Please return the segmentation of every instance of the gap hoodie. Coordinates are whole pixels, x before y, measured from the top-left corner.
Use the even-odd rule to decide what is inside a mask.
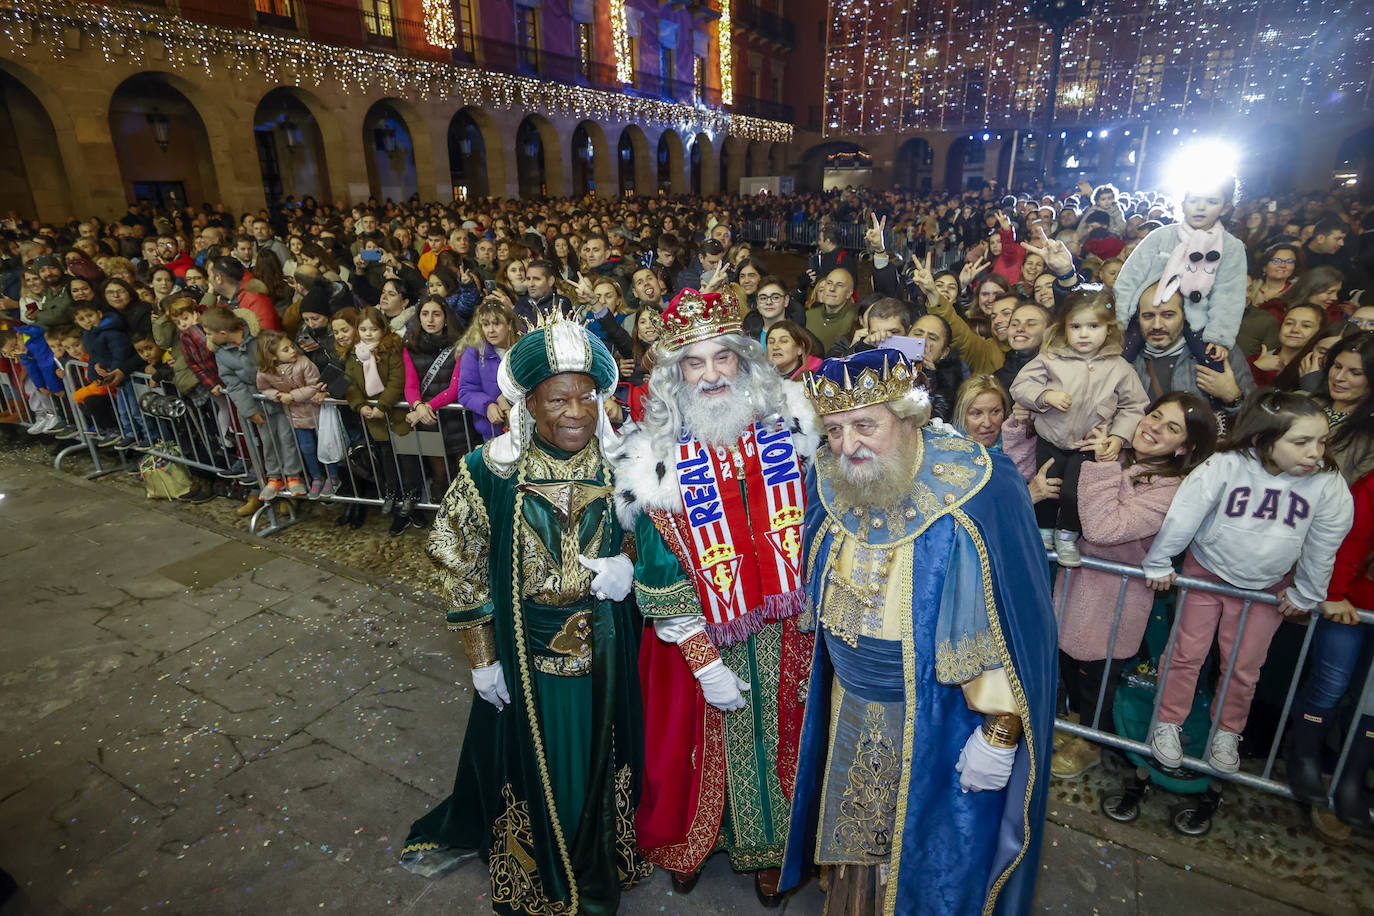
[[[1141,566],[1148,578],[1161,578],[1174,570],[1170,559],[1189,548],[1201,566],[1238,588],[1265,590],[1275,585],[1297,562],[1293,583],[1287,592],[1291,603],[1307,611],[1326,598],[1335,557],[1353,522],[1353,501],[1344,479],[1334,470],[1301,476],[1269,473],[1249,451],[1217,453],[1189,474],[1176,494],[1162,526]]]

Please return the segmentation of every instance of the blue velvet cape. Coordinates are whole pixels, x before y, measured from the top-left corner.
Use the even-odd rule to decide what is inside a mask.
[[[990,585],[974,604],[987,610],[986,628],[1010,677],[1022,714],[1024,731],[1008,786],[1002,793],[961,793],[953,764],[981,717],[967,708],[961,691],[946,678],[936,685],[931,658],[917,658],[906,691],[908,712],[915,710],[915,739],[903,764],[905,787],[893,835],[894,865],[885,914],[1028,914],[1034,894],[1047,796],[1057,673],[1056,633],[1046,561],[1027,490],[1011,460],[968,440],[926,429],[924,453],[910,500],[885,515],[887,543],[914,535],[913,606],[939,609],[938,613],[914,613],[914,640],[957,637],[978,621],[949,621],[960,613],[942,593],[945,576],[975,574]],[[816,643],[782,885],[793,888],[812,868],[828,752],[833,668],[823,633]],[[809,472],[806,526],[807,588],[819,624],[820,604],[837,527],[867,539],[874,531],[859,529],[872,522],[835,509],[823,459]],[[996,834],[992,846],[976,838]]]

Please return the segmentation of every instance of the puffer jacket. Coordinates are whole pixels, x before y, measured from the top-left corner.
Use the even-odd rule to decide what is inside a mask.
[[[141,369],[144,364],[134,351],[123,317],[109,309],[95,328],[82,332],[82,345],[89,356],[91,365],[98,365],[107,370],[123,370],[126,375]]]
[[[240,344],[229,343],[218,346],[214,351],[218,372],[226,392],[241,418],[245,420],[262,412],[262,405],[254,398],[257,393],[256,381],[258,372],[255,355],[256,341],[252,334],[244,330]]]
[[[272,372],[257,371],[256,384],[259,391],[266,394],[269,390],[290,393],[291,403],[280,403],[294,429],[315,429],[317,421],[317,406],[310,400],[317,392],[316,386],[320,379],[319,370],[309,358],[299,352],[296,358],[288,363],[277,363]]]
[[[377,405],[385,409],[385,419],[366,419],[365,423],[371,437],[376,441],[387,441],[389,429],[398,435],[406,435],[412,430],[405,418],[406,409],[393,406],[404,400],[405,378],[402,347],[397,347],[393,349],[375,352],[375,357],[378,374],[384,385],[383,391],[375,398]],[[366,393],[364,370],[355,350],[349,352],[346,373],[351,383],[346,396],[349,406],[356,410],[366,405],[370,399]]]
[[[1149,401],[1134,367],[1121,357],[1121,345],[1108,343],[1092,356],[1081,355],[1063,341],[1045,348],[1019,372],[1010,390],[1013,401],[1033,411],[1036,434],[1062,449],[1071,449],[1094,429],[1105,427],[1109,433],[1129,443]],[[1046,393],[1052,390],[1066,391],[1072,398],[1072,404],[1064,411],[1050,407],[1045,400]]]

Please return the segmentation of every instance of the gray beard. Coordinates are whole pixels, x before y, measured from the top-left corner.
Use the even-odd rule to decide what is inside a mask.
[[[891,455],[873,457],[871,461],[857,465],[844,455],[834,455],[834,472],[831,481],[836,498],[841,504],[852,507],[883,507],[895,504],[908,495],[916,473],[916,448],[914,442],[902,443]]]
[[[728,385],[731,391],[724,399],[708,398],[696,387],[683,392],[681,405],[684,425],[688,433],[695,439],[709,445],[730,445],[736,443],[747,427],[755,421],[754,409],[748,398],[742,397],[735,383]]]

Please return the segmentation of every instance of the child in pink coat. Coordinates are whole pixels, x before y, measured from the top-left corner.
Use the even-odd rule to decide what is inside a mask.
[[[316,499],[332,494],[340,484],[337,465],[326,465],[323,473],[317,455],[317,437],[318,403],[324,399],[318,367],[297,348],[290,338],[278,331],[265,331],[258,337],[259,365],[256,381],[260,394],[280,405],[289,421],[310,479],[309,498]]]
[[[1083,531],[1078,546],[1083,555],[1135,566],[1141,563],[1160,528],[1184,476],[1209,456],[1216,445],[1216,418],[1204,399],[1190,392],[1178,391],[1165,394],[1150,406],[1135,431],[1124,461],[1110,460],[1086,462],[1080,472],[1078,498]],[[1083,568],[1057,580],[1054,601],[1059,613],[1060,668],[1072,705],[1082,724],[1112,732],[1112,707],[1116,684],[1127,661],[1139,651],[1154,600],[1154,593],[1141,579],[1128,578],[1123,591],[1120,575]],[[1099,748],[1075,736],[1056,749],[1051,772],[1061,778],[1075,778],[1100,760]],[[1100,708],[1097,700],[1104,676],[1108,685]]]

